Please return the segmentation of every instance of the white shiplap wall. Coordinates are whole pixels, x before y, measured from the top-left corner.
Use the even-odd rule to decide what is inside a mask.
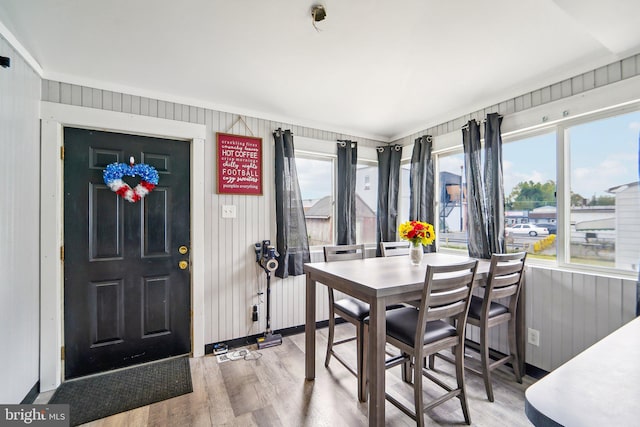
[[[540,346],[526,345],[526,362],[546,371],[551,371],[635,317],[636,293],[636,280],[601,276],[593,274],[563,271],[553,268],[528,265],[525,277],[526,283],[525,299],[526,311],[526,327],[540,331]],[[491,331],[491,347],[504,353],[508,353],[507,326],[502,324]],[[471,326],[468,331],[468,338],[479,342],[479,329]]]
[[[640,259],[638,255],[640,249],[637,244],[640,240],[640,212],[639,194],[640,190],[640,185],[636,184],[620,190],[616,194],[616,252],[615,256],[616,262],[616,268],[624,269],[637,270]]]
[[[527,274],[526,306],[527,310],[527,326],[540,331],[540,346],[527,345],[527,362],[548,371],[554,369],[635,317],[636,295],[636,281],[632,280],[591,274],[570,272],[538,267],[530,268]]]
[[[11,58],[11,68],[0,68],[0,146],[2,150],[0,157],[0,180],[2,187],[0,194],[0,259],[2,263],[0,270],[0,380],[0,403],[20,403],[39,379],[39,263],[38,259],[39,235],[39,183],[40,157],[39,122],[40,78],[8,43],[0,36],[0,55]]]
[[[212,343],[243,337],[264,332],[266,325],[266,296],[257,297],[258,290],[265,291],[267,277],[256,265],[253,244],[264,239],[276,240],[274,195],[273,131],[279,127],[292,130],[295,136],[304,137],[306,149],[310,140],[318,140],[317,144],[326,144],[335,147],[336,139],[356,139],[361,146],[375,147],[382,142],[347,135],[244,116],[240,122],[237,114],[218,111],[52,81],[44,80],[42,84],[42,100],[50,102],[204,124],[207,130],[205,149],[205,264],[205,343]],[[263,141],[263,196],[216,195],[215,132],[221,132],[260,137]],[[271,327],[275,330],[304,324],[304,275],[285,279],[272,278],[272,304]],[[318,321],[328,318],[326,289],[318,286]],[[236,205],[238,216],[234,219],[222,219],[221,210],[223,205]],[[260,322],[251,322],[251,306],[260,302]],[[314,260],[321,260],[321,254],[313,254]]]

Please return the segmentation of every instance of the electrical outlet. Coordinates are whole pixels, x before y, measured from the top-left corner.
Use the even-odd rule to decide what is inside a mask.
[[[535,346],[539,346],[540,344],[540,332],[537,330],[530,328],[528,328],[528,343],[533,345]]]
[[[236,218],[236,206],[234,205],[222,205],[222,218]]]

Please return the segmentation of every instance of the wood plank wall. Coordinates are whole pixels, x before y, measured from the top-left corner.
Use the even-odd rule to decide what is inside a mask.
[[[279,127],[290,129],[297,135],[333,143],[338,139],[351,139],[368,146],[382,145],[381,142],[323,130],[243,116],[246,127],[240,122],[233,127],[237,114],[53,81],[43,80],[42,85],[42,100],[46,101],[203,124],[207,127],[206,156],[207,183],[205,192],[211,196],[205,202],[206,265],[205,276],[205,342],[213,343],[260,333],[265,329],[265,296],[258,297],[256,292],[265,290],[265,275],[256,268],[252,245],[264,239],[275,240],[273,153],[272,132]],[[587,274],[556,271],[532,266],[527,273],[527,325],[540,331],[540,347],[527,346],[527,363],[550,371],[594,342],[632,318],[631,304],[635,304],[635,281],[605,278]],[[503,115],[528,109],[542,104],[578,94],[640,74],[640,55],[636,55],[438,125],[393,142],[410,146],[414,139],[425,134],[439,135],[457,130],[470,119],[482,119],[487,113],[498,112]],[[225,132],[263,137],[265,190],[263,196],[241,196],[217,195],[215,187],[215,132]],[[304,324],[304,276],[272,280],[272,328],[276,330]],[[318,287],[317,320],[327,319],[328,315],[325,287]],[[228,204],[237,205],[237,219],[221,219],[221,207]],[[506,332],[503,327],[494,339],[496,348],[506,351]],[[251,305],[260,303],[260,322],[251,322]],[[314,253],[311,261],[321,261],[322,253]]]
[[[539,331],[540,345],[526,344],[526,362],[546,371],[550,371],[556,368],[610,333],[635,318],[636,292],[636,280],[599,276],[594,274],[562,271],[558,269],[528,265],[525,277],[526,283],[526,327]],[[504,353],[508,353],[507,332],[507,325],[499,325],[491,334],[491,347]],[[479,329],[470,325],[467,332],[467,337],[479,343]]]
[[[2,185],[0,192],[0,259],[2,263],[0,270],[0,340],[2,347],[0,354],[0,375],[3,384],[0,388],[0,403],[19,403],[39,380],[39,292],[40,286],[38,250],[39,236],[40,137],[39,133],[40,77],[20,56],[5,39],[0,36],[0,55],[10,58],[11,64],[10,68],[0,68],[0,146],[2,150],[0,157],[0,181]]]

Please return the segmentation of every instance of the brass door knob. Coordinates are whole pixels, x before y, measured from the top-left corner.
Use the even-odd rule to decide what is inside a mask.
[[[184,270],[188,268],[188,262],[184,260],[183,260],[178,263],[180,270]]]

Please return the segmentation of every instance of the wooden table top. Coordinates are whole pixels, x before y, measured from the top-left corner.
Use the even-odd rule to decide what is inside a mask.
[[[449,265],[469,261],[470,257],[438,253],[429,253],[424,255],[423,262],[418,266],[411,266],[408,256],[386,257],[369,258],[336,262],[324,262],[308,263],[304,265],[304,271],[313,275],[315,280],[322,282],[323,278],[335,285],[337,279],[342,283],[356,288],[367,296],[379,298],[383,296],[396,295],[417,290],[421,290],[424,283],[427,265]],[[481,260],[476,275],[477,281],[486,277],[490,264],[488,260]]]

